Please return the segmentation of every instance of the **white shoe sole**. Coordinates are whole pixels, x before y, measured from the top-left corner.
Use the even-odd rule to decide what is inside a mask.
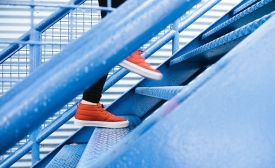
[[[136,65],[137,64],[134,64],[126,60],[123,60],[119,65],[124,68],[129,70],[130,71],[140,75],[144,77],[156,80],[158,80],[162,79],[163,75],[160,73],[151,71]]]
[[[80,126],[92,126],[97,127],[112,128],[123,128],[128,127],[129,123],[128,119],[127,121],[116,122],[112,122],[96,121],[89,121],[74,119],[74,124]]]

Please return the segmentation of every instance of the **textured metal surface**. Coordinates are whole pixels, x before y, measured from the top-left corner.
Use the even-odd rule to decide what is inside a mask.
[[[272,12],[271,14],[261,17],[263,18],[258,19],[251,23],[233,31],[223,36],[208,43],[189,52],[172,60],[170,63],[170,66],[174,65],[185,60],[187,60],[198,55],[202,53],[210,50],[215,48],[219,46],[225,45],[225,44],[240,38],[243,37],[244,37],[250,34],[254,31],[260,26],[267,20],[275,14],[275,12]],[[202,55],[203,59],[203,60],[212,59],[210,58],[204,57],[203,55]],[[198,58],[198,59],[202,59],[202,58]]]
[[[142,134],[132,144],[130,140],[128,147],[120,148],[123,152],[111,164],[100,162],[103,167],[202,167],[208,168],[213,167],[274,167],[275,163],[275,149],[274,145],[275,133],[274,129],[275,125],[275,106],[274,102],[275,82],[274,74],[275,68],[274,50],[275,28],[275,17],[273,17],[219,61],[208,69],[198,78],[191,85],[190,90],[191,94],[184,92],[178,94],[177,97],[184,101],[164,119],[150,128],[153,128]]]
[[[125,128],[109,129],[111,128],[96,128],[93,133],[81,158],[77,166],[77,167],[82,168],[87,167],[91,167],[90,165],[96,160],[103,155],[104,155],[104,153],[110,149],[116,144],[125,136],[137,126],[141,122],[139,118],[135,116],[124,116],[129,122],[129,127]]]
[[[242,18],[247,15],[248,15],[256,10],[257,10],[265,5],[266,5],[273,1],[274,0],[263,0],[259,2],[252,6],[235,16],[219,25],[203,34],[202,36],[202,40],[203,39],[213,34],[218,31]]]
[[[187,87],[184,86],[170,86],[165,87],[138,87],[135,89],[135,93],[138,94],[154,97],[166,100],[170,100],[173,97],[183,89]]]
[[[79,160],[86,146],[86,144],[72,144],[70,145],[65,145],[46,167],[47,168],[75,168],[78,163]]]
[[[52,59],[38,68],[36,71],[17,85],[10,91],[1,97],[0,102],[2,104],[0,112],[1,116],[1,134],[7,138],[0,147],[0,154],[2,154],[9,148],[21,139],[31,130],[39,125],[56,111],[63,107],[64,105],[100,78],[116,65],[147,41],[199,1],[188,1],[176,0],[172,3],[167,1],[156,1],[158,0],[148,1],[140,5],[143,1],[135,0],[137,1],[129,0],[119,7],[116,11],[109,15],[93,29],[69,45]],[[125,18],[116,24],[114,21],[117,18]],[[24,123],[27,119],[28,123],[24,125],[20,125],[17,123]],[[103,28],[105,29],[104,34],[100,34]],[[117,43],[117,41],[123,41],[123,43]],[[99,48],[96,44],[101,44]],[[128,15],[131,11],[132,15]],[[5,113],[9,110],[9,114]],[[162,9],[165,5],[165,10]],[[96,73],[100,70],[101,73]],[[99,55],[103,57],[98,58]],[[119,10],[123,7],[123,10]],[[89,40],[93,38],[93,41]]]
[[[260,0],[248,0],[248,1],[235,9],[234,9],[232,13],[233,13],[233,15],[237,14],[238,13],[246,8],[250,6],[254,3]]]

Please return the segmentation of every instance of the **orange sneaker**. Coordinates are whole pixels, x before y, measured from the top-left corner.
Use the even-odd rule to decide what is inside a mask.
[[[157,70],[152,67],[151,66],[149,63],[145,62],[145,60],[141,55],[142,50],[138,50],[134,52],[134,53],[119,64],[122,67],[147,78],[153,79],[155,80],[159,80],[161,79],[163,75]]]
[[[84,126],[106,127],[107,128],[123,128],[128,126],[129,124],[128,120],[125,119],[114,115],[105,110],[99,103],[96,105],[92,105],[84,104],[80,103],[76,112],[75,117],[74,123],[75,125]]]

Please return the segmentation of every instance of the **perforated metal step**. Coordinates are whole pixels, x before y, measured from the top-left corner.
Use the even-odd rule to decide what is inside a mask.
[[[129,127],[125,128],[119,128],[115,129],[109,128],[96,128],[93,133],[81,158],[77,166],[79,168],[89,167],[89,163],[91,163],[102,155],[116,144],[121,139],[125,136],[138,125],[141,121],[138,117],[134,116],[122,116],[125,117],[129,122]]]
[[[259,16],[262,16],[269,13],[274,10],[275,6],[274,8],[275,1],[271,0],[261,0],[261,1],[246,9],[240,13],[217,26],[203,34],[202,37],[202,39],[204,39],[209,36],[230,25],[238,21],[240,23],[236,23],[236,26],[237,26],[240,24],[245,24],[250,20],[246,18],[245,21],[247,22],[241,21],[239,21],[241,19],[248,15],[252,14],[251,13],[256,11],[264,7],[266,8],[258,12],[260,14],[255,14],[250,18],[255,19],[259,18]],[[235,26],[231,26],[234,27],[236,27]]]
[[[76,167],[79,160],[86,146],[86,144],[72,144],[68,145],[65,145],[57,154],[46,167],[47,168],[74,168]]]
[[[252,5],[258,1],[260,0],[248,0],[248,1],[237,8],[233,11],[233,15],[234,15],[243,10],[247,8]]]
[[[212,60],[216,60],[229,51],[240,42],[244,38],[253,32],[259,27],[267,20],[273,16],[275,15],[275,12],[269,13],[271,14],[266,15],[261,18],[254,21],[240,28],[210,42],[204,45],[184,54],[172,60],[171,59],[170,66],[171,66],[178,63],[183,61],[188,62],[192,62],[201,63],[206,62]]]
[[[154,97],[166,100],[168,100],[170,99],[178,93],[183,89],[186,87],[182,86],[169,86],[167,87],[139,87],[135,89],[135,93],[148,96]]]

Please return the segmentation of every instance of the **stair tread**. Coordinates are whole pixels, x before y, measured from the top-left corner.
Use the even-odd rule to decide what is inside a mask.
[[[71,144],[69,145],[64,145],[62,148],[51,161],[46,167],[49,168],[63,167],[64,168],[75,168],[86,146],[86,144]]]
[[[95,128],[95,129],[85,149],[77,166],[78,167],[83,167],[87,166],[87,163],[90,163],[98,158],[107,151],[114,145],[122,138],[125,136],[137,126],[141,121],[138,117],[134,116],[122,116],[125,118],[129,121],[129,127],[123,128],[115,128],[117,129],[111,128]]]
[[[201,63],[213,60],[216,60],[231,49],[240,42],[240,40],[253,32],[267,20],[275,14],[275,12],[273,12],[260,18],[252,22],[233,31],[204,45],[197,48],[178,57],[170,61],[170,66],[171,66],[178,63],[183,61],[188,62],[192,62]],[[222,49],[221,49],[217,47],[222,47]],[[213,50],[217,49],[217,51]],[[221,53],[218,52],[223,52]]]
[[[138,94],[154,97],[159,98],[166,100],[168,100],[175,96],[178,93],[187,86],[164,86],[162,87],[138,87],[135,89],[135,93]]]
[[[250,6],[256,2],[260,0],[250,0],[248,1],[237,8],[233,11],[233,15],[237,14],[239,12]]]
[[[233,17],[229,19],[217,26],[208,31],[202,35],[202,39],[204,39],[224,28],[229,25],[246,16],[255,11],[272,2],[274,0],[263,0],[259,2],[258,2],[252,6],[246,9],[240,13]]]

